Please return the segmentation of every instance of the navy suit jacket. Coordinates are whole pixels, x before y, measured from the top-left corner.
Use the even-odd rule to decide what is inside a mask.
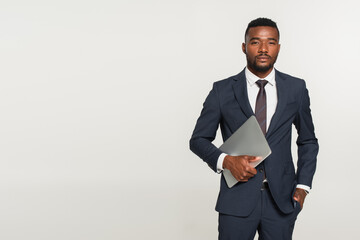
[[[266,134],[266,138],[272,151],[271,155],[263,162],[269,184],[270,191],[279,209],[284,213],[291,213],[294,209],[294,204],[292,196],[297,184],[303,184],[311,187],[316,167],[316,158],[318,151],[318,142],[315,136],[311,114],[309,97],[304,80],[276,71],[275,77],[278,99],[277,107]],[[190,140],[190,149],[202,159],[216,172],[218,156],[222,153],[212,142],[215,138],[218,127],[220,125],[223,140],[226,141],[248,118],[254,114],[248,99],[246,78],[244,69],[239,74],[214,83],[212,89],[204,102],[202,111],[198,119],[192,136]],[[217,211],[226,214],[238,216],[248,216],[255,207],[260,197],[263,177],[259,172],[247,182],[239,183],[232,188],[228,188],[223,176],[221,176],[220,190],[216,206]],[[298,151],[297,171],[295,171],[291,153],[291,143],[292,123],[296,127],[298,135],[297,141]]]

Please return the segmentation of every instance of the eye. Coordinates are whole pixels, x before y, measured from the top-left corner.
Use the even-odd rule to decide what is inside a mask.
[[[256,45],[260,43],[257,41],[253,41],[249,44],[254,45]]]
[[[269,42],[270,45],[276,45],[276,42]]]

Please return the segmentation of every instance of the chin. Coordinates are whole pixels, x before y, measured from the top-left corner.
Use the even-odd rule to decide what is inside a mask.
[[[270,65],[262,66],[257,65],[253,67],[255,68],[254,69],[259,72],[266,72],[270,70],[273,66],[274,65]]]

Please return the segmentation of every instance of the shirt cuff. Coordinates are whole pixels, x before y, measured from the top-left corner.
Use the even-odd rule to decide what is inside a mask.
[[[223,168],[223,164],[224,158],[225,158],[227,154],[223,153],[219,156],[217,163],[217,173],[221,173],[224,169]]]
[[[295,187],[298,188],[304,189],[309,195],[311,188],[309,186],[301,184],[299,184]]]

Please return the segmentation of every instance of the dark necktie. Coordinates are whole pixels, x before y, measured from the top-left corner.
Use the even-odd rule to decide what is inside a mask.
[[[263,131],[264,135],[266,134],[266,98],[265,85],[269,82],[265,80],[259,80],[255,82],[259,87],[259,91],[257,96],[255,110],[255,115],[262,131]]]

